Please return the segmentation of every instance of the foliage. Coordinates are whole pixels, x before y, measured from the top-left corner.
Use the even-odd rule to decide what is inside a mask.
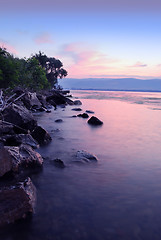
[[[35,90],[48,89],[46,88],[54,87],[58,80],[58,78],[61,78],[67,76],[67,71],[61,67],[63,66],[63,65],[60,60],[54,58],[48,57],[44,54],[40,52],[34,56],[30,58],[26,59],[22,59],[16,58],[8,52],[4,48],[0,48],[0,88],[6,88],[10,87],[12,88],[19,85],[20,86],[29,88]]]
[[[39,63],[44,70],[45,70],[48,81],[51,85],[53,87],[58,82],[58,78],[60,78],[60,79],[67,76],[67,71],[61,67],[63,67],[63,66],[62,62],[58,59],[56,59],[53,57],[48,57],[43,53],[40,50],[38,55],[37,53],[34,57],[39,61]]]

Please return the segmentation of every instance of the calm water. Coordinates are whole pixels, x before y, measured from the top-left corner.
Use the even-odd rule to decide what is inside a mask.
[[[67,106],[65,109],[59,108],[49,114],[42,113],[37,116],[39,123],[48,130],[54,140],[47,146],[38,150],[45,158],[43,171],[38,174],[33,175],[32,179],[37,188],[38,199],[37,204],[36,211],[32,219],[17,223],[11,228],[6,230],[0,235],[0,239],[7,240],[95,240],[106,240],[110,239],[115,240],[161,240],[161,93],[155,93],[111,92],[90,91],[72,91],[73,96],[81,99],[83,111],[88,110],[93,110],[96,116],[104,122],[103,126],[94,128],[88,125],[86,119],[76,118],[70,117],[78,113],[71,110],[73,106]],[[76,150],[86,150],[96,155],[99,159],[98,163],[90,164],[77,165],[71,162],[75,159]],[[64,169],[59,169],[52,165],[50,159],[60,158],[65,162],[67,167]],[[59,118],[63,119],[63,123],[54,123]]]

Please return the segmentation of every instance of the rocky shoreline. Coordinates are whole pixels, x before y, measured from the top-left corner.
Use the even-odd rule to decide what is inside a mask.
[[[33,213],[36,200],[36,190],[30,178],[30,174],[33,169],[40,170],[43,166],[43,157],[35,150],[40,146],[47,144],[52,140],[48,132],[38,124],[33,115],[32,112],[46,111],[46,113],[50,112],[52,107],[56,109],[58,105],[77,105],[77,101],[76,103],[65,96],[70,91],[61,91],[55,90],[36,93],[17,88],[8,96],[3,96],[1,91],[0,120],[0,213],[1,217],[0,222],[0,227],[10,223],[12,223],[19,219],[25,218],[27,215]]]
[[[43,166],[43,157],[35,150],[38,148],[53,141],[50,135],[43,127],[39,126],[32,113],[45,111],[47,115],[54,106],[55,110],[59,106],[64,107],[68,105],[78,106],[82,104],[80,100],[76,100],[74,101],[70,99],[69,91],[57,90],[45,91],[37,93],[17,88],[8,96],[3,96],[1,92],[0,117],[0,213],[1,217],[0,222],[0,227],[14,222],[19,219],[21,219],[33,213],[36,202],[36,189],[31,180],[30,176],[33,171],[40,171]],[[97,161],[97,159],[94,155],[82,150],[77,152],[76,159],[75,161],[85,163],[93,161]],[[94,125],[102,125],[103,123],[97,117],[92,116],[87,123]],[[53,163],[56,167],[63,168],[66,167],[61,159],[54,159]],[[91,111],[87,111],[83,114],[73,115],[76,117],[89,118],[88,113],[95,113]],[[71,110],[78,112],[82,110],[80,107],[75,107]]]

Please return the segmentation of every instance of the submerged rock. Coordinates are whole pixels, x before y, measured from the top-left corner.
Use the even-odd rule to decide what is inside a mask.
[[[0,226],[4,226],[6,224],[12,223],[19,219],[24,218],[30,213],[33,213],[36,201],[36,189],[32,182],[30,178],[26,178],[23,182],[19,182],[18,184],[3,188],[0,189]]]
[[[94,111],[88,110],[86,110],[86,113],[89,113],[94,114]]]
[[[93,116],[88,120],[88,124],[95,125],[101,125],[104,123],[96,117],[94,116]]]
[[[49,143],[52,139],[51,138],[51,137],[47,131],[40,126],[37,126],[32,132],[31,134],[34,139],[41,145]]]
[[[60,123],[64,121],[61,119],[56,119],[55,122]]]
[[[76,160],[73,162],[79,162],[86,163],[93,162],[97,162],[98,160],[96,156],[84,150],[79,150],[81,151],[77,151],[76,156]]]
[[[90,116],[86,113],[82,113],[84,114],[79,114],[76,116],[84,118],[88,118]]]
[[[74,103],[74,105],[82,105],[82,102],[79,100],[75,100]]]
[[[61,168],[65,168],[65,166],[64,162],[60,159],[53,159],[55,160],[51,160],[51,163],[56,167]]]
[[[80,108],[74,108],[71,110],[76,111],[82,111],[82,109]]]

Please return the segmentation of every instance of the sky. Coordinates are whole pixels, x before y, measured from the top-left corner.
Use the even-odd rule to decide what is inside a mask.
[[[21,58],[30,56],[41,51],[47,55],[61,60],[65,69],[68,71],[68,78],[109,78],[134,77],[144,79],[158,78],[161,79],[161,0],[83,0],[79,1],[75,0],[30,0],[26,1],[22,0],[0,0],[0,47],[6,47],[8,51]]]

